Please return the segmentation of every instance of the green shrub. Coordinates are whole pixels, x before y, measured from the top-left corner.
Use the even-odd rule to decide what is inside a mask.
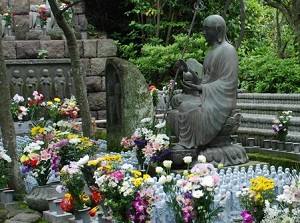
[[[284,168],[286,168],[295,169],[299,171],[300,169],[300,163],[299,161],[293,160],[286,158],[279,157],[267,155],[265,155],[257,153],[249,153],[247,154],[250,160],[252,160],[264,162],[271,164],[269,165],[274,165],[276,168],[280,166]]]
[[[264,93],[300,93],[300,65],[296,57],[283,59],[278,58],[266,50],[262,50],[263,54],[255,55],[243,58],[240,62],[240,72],[239,76],[240,82],[242,88],[249,92]]]

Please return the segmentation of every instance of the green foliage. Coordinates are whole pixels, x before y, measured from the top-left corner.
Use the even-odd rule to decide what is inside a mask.
[[[1,157],[0,159],[0,188],[6,188],[8,185],[9,178],[9,174],[8,169],[9,171],[8,164],[5,160],[4,161]]]
[[[38,58],[41,59],[46,59],[47,57],[48,52],[49,51],[45,50],[42,49],[38,51]]]
[[[95,133],[95,140],[100,140],[98,139],[106,140],[107,133],[106,129],[102,129],[104,130],[100,130],[96,132]]]
[[[175,39],[174,43],[167,46],[159,45],[145,44],[141,51],[141,56],[137,58],[131,58],[130,61],[137,65],[140,70],[144,75],[148,82],[153,84],[160,89],[160,83],[166,83],[169,81],[170,77],[174,77],[174,73],[177,71],[175,65],[179,58],[182,58],[182,53],[186,43],[187,37],[184,35],[178,35],[173,37]],[[204,56],[207,46],[206,46],[204,38],[194,33],[190,39],[183,58],[185,60],[189,58],[194,58],[199,61],[203,61]]]
[[[284,167],[282,168],[284,169],[286,168],[295,169],[299,171],[300,169],[300,162],[295,160],[293,160],[286,158],[274,156],[267,155],[256,153],[249,153],[247,154],[250,160],[265,162],[270,163],[268,164],[273,165],[277,168],[280,166]]]
[[[270,53],[266,48],[257,55],[253,55],[248,57],[243,58],[240,62],[240,75],[239,75],[241,86],[244,89],[249,92],[264,93],[300,93],[300,75],[299,77],[300,69],[300,65],[297,61],[297,58],[289,58],[283,59],[277,58],[275,54]]]

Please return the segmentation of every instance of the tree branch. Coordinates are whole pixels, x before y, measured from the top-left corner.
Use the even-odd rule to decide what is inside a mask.
[[[268,5],[281,11],[284,15],[290,24],[294,24],[293,23],[292,15],[287,5],[285,5],[282,1],[264,0],[266,3]]]

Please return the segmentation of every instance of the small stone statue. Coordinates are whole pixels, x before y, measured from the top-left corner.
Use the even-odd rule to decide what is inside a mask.
[[[24,82],[22,78],[21,77],[20,71],[18,70],[14,70],[12,79],[11,80],[11,95],[13,96],[17,94],[19,95],[23,95],[23,90]]]
[[[46,101],[47,100],[52,100],[52,79],[49,73],[48,69],[43,69],[42,72],[42,76],[40,80],[41,93],[42,93]]]
[[[28,70],[28,77],[26,79],[26,93],[27,97],[31,97],[33,92],[38,90],[38,81],[36,77],[36,75],[34,71],[35,70]]]
[[[63,74],[63,73],[62,69],[57,69],[57,73],[54,79],[54,85],[55,93],[55,97],[57,97],[63,100],[65,97],[66,99],[66,80]]]

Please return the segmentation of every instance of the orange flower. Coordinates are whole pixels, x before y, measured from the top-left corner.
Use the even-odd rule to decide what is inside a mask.
[[[90,210],[88,211],[90,212],[88,212],[91,217],[94,217],[99,208],[97,205],[96,207],[95,207]]]

